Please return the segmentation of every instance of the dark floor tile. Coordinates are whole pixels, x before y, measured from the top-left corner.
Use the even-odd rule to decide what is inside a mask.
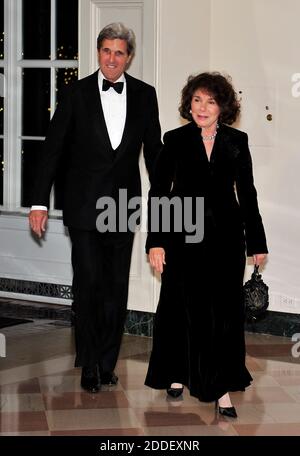
[[[40,388],[39,381],[37,378],[33,378],[25,381],[4,385],[0,385],[0,394],[8,394],[12,393],[17,394],[36,393],[40,393]]]
[[[138,417],[139,421],[146,427],[159,426],[177,426],[200,425],[206,425],[207,423],[203,420],[199,414],[190,412],[177,412],[168,410],[164,411],[153,410],[149,411],[142,411],[135,409],[135,412]]]
[[[286,343],[284,344],[247,344],[247,352],[250,356],[255,357],[271,357],[286,356],[290,357],[291,355],[291,350],[294,344],[290,344]]]
[[[0,426],[1,432],[30,431],[39,431],[48,430],[48,426],[45,413],[43,412],[5,412],[0,414]]]

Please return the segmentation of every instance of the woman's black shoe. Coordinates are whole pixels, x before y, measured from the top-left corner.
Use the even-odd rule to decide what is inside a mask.
[[[215,404],[215,408],[221,415],[226,416],[232,418],[237,418],[237,415],[235,407],[224,407],[218,406],[218,400],[216,400]]]
[[[236,407],[220,407],[219,405],[219,412],[221,415],[233,418],[237,418],[237,414],[235,408]]]
[[[179,388],[173,388],[171,387],[167,389],[167,394],[173,398],[177,398],[182,395],[184,387],[183,389],[183,387]]]

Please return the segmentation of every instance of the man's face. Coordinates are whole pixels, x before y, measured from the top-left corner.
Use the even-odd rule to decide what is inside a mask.
[[[124,72],[126,68],[129,63],[131,58],[128,54],[127,49],[127,43],[125,40],[115,39],[111,40],[107,39],[104,39],[100,49],[98,49],[98,60],[100,68],[105,78],[114,83]]]

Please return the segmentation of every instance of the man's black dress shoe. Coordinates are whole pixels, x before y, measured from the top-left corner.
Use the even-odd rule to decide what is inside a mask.
[[[224,407],[218,406],[218,399],[215,403],[216,412],[218,410],[220,415],[226,416],[232,418],[237,418],[237,415],[235,407]]]
[[[101,384],[98,365],[91,367],[82,367],[81,382],[81,387],[87,391],[92,393],[96,393],[99,392]]]
[[[118,381],[118,377],[116,376],[114,372],[110,372],[106,373],[102,373],[101,376],[101,384],[104,385],[108,385],[110,386],[117,385]]]
[[[184,387],[178,388],[173,388],[171,387],[167,389],[167,394],[173,398],[177,398],[181,396],[183,392]]]

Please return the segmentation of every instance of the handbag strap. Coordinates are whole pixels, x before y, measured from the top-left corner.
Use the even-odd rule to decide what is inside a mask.
[[[257,274],[259,273],[259,265],[255,264],[254,267],[254,273]]]
[[[261,274],[259,272],[259,265],[255,264],[254,266],[254,270],[252,274],[252,278],[257,281],[260,281],[261,277]]]

